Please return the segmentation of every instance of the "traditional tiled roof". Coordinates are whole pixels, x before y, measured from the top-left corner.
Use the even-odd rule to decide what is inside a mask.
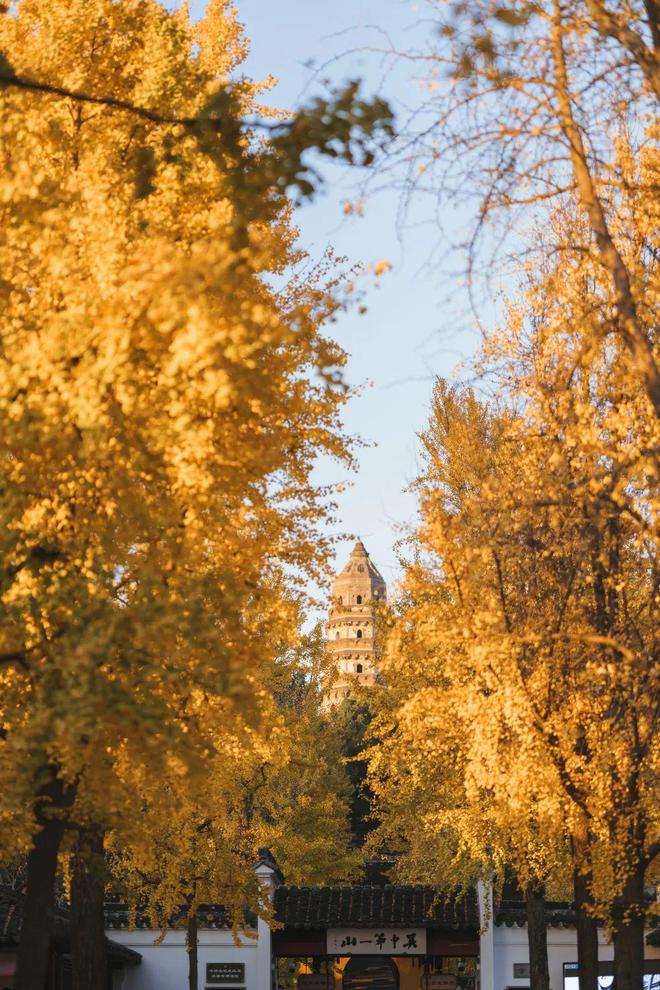
[[[13,949],[19,945],[25,901],[25,892],[0,884],[0,948]],[[106,937],[105,942],[108,961],[116,963],[123,962],[135,965],[140,963],[142,958],[140,953]],[[63,944],[64,949],[68,946],[69,930],[69,915],[66,909],[56,906],[54,910],[52,935],[57,944]]]
[[[517,927],[524,927],[527,923],[527,915],[525,901],[518,899],[504,899],[494,906],[494,922],[496,926]],[[544,910],[546,926],[557,928],[574,928],[576,924],[576,914],[573,902],[545,901]],[[655,927],[658,923],[658,917],[652,913],[650,921],[653,928],[646,938],[647,944],[660,946],[660,931]],[[603,923],[599,920],[598,925],[602,927]]]
[[[134,965],[140,964],[142,960],[142,956],[139,952],[106,937],[105,940],[107,959],[111,962],[125,962]]]
[[[0,883],[0,947],[12,947],[17,945],[20,937],[25,899],[24,891]],[[57,937],[68,933],[69,914],[60,907],[55,907],[53,915],[53,935]]]
[[[315,886],[297,887],[280,886],[275,893],[275,915],[277,920],[289,928],[318,928],[343,926],[364,927],[383,925],[398,927],[421,926],[438,930],[477,932],[479,925],[477,903],[473,893],[456,899],[442,897],[434,887],[419,885],[355,885],[330,887]]]
[[[510,900],[503,900],[494,909],[494,922],[496,926],[516,927],[524,927],[527,922],[526,906],[524,901]],[[563,928],[575,927],[575,911],[573,905],[568,902],[558,902],[546,901],[544,907],[544,913],[547,927]]]
[[[160,926],[157,920],[150,917],[145,910],[138,908],[132,918],[126,904],[117,899],[105,903],[104,910],[106,928],[114,930],[128,930],[132,928],[140,930],[158,930]],[[199,927],[203,929],[213,929],[228,930],[233,928],[232,919],[223,906],[218,904],[201,904],[198,908],[197,915]],[[184,917],[184,911],[169,919],[169,927],[180,927]],[[256,917],[250,912],[245,912],[244,922],[247,927],[252,928],[256,927]]]

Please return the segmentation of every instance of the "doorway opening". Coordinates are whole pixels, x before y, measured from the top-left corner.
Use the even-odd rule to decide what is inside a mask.
[[[343,990],[399,990],[399,974],[397,966],[392,959],[372,956],[355,957],[350,959],[343,972]]]

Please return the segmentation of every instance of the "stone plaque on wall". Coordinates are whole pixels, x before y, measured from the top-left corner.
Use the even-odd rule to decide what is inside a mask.
[[[513,964],[513,979],[528,979],[530,976],[530,963],[523,963],[519,962]]]

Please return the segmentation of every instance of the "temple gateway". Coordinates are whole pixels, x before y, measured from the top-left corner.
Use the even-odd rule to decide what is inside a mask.
[[[440,899],[434,889],[426,886],[376,885],[287,887],[269,851],[263,849],[254,868],[273,898],[276,927],[272,928],[261,919],[248,918],[245,932],[235,942],[230,919],[219,905],[202,905],[199,910],[199,990],[469,990],[524,990],[530,986],[524,904],[513,897],[493,906],[483,889],[455,903]],[[107,904],[108,990],[182,990],[188,986],[188,963],[184,930],[174,928],[161,941],[161,932],[139,913],[132,929],[125,905]],[[570,904],[546,904],[551,990],[577,990],[575,917]],[[15,893],[0,888],[0,989],[12,989],[22,905]],[[65,913],[57,921],[48,986],[50,990],[70,990],[71,961]],[[660,986],[660,928],[646,934],[646,986],[651,990]],[[601,930],[599,937],[603,990],[612,986],[612,949]]]

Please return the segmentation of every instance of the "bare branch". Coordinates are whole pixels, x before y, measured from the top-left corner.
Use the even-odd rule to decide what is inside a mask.
[[[628,17],[625,13],[615,13],[608,9],[604,0],[587,0],[587,5],[596,24],[603,35],[611,37],[628,50],[641,70],[656,96],[660,102],[660,62],[655,51],[648,48],[643,39],[630,25]],[[657,10],[649,10],[649,22],[656,47],[660,44],[660,33],[658,35]],[[656,7],[652,0],[646,7]]]

